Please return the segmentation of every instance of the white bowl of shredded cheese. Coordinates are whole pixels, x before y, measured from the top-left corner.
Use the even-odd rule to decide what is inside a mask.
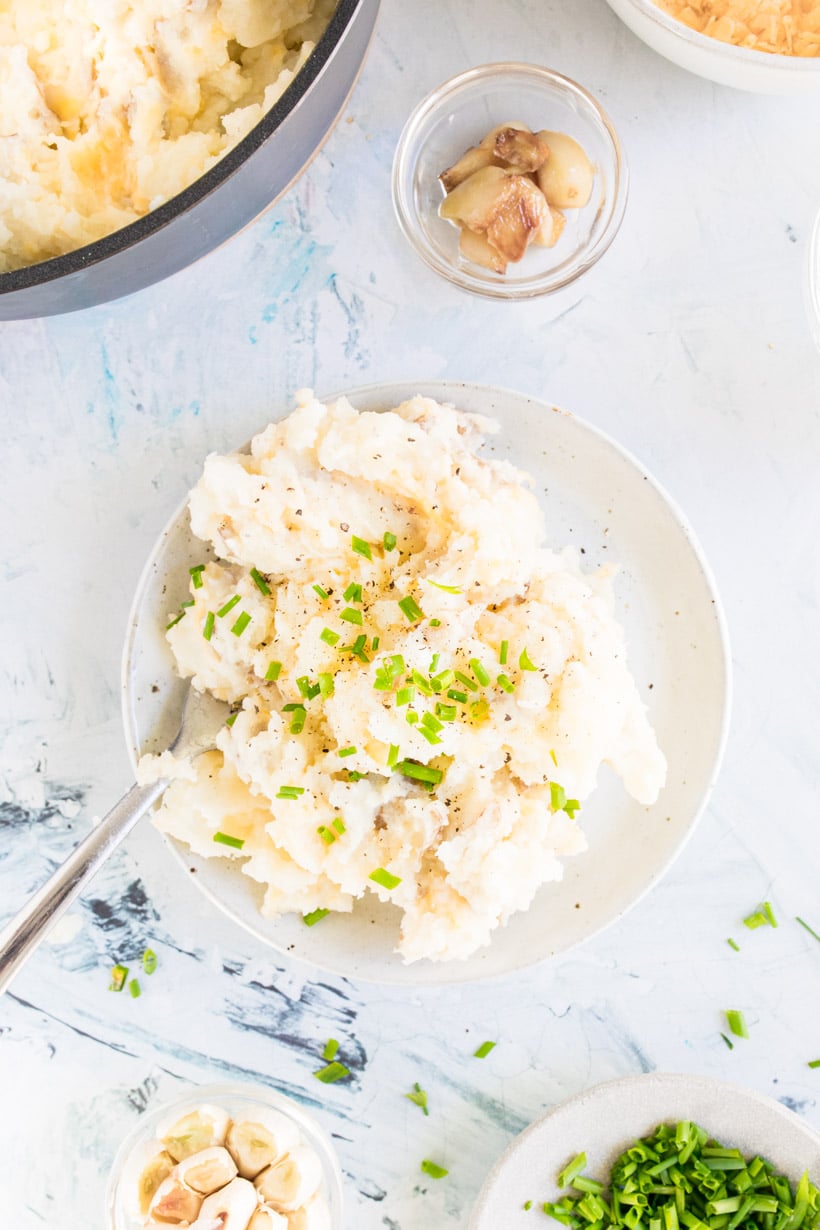
[[[156,818],[202,889],[237,921],[274,946],[331,970],[378,980],[417,983],[461,981],[523,967],[570,947],[619,917],[659,877],[689,835],[718,769],[728,704],[728,660],[722,619],[707,570],[685,522],[632,459],[579,420],[526,398],[471,386],[377,387],[326,403],[300,393],[296,410],[255,437],[249,453],[209,457],[199,483],[158,544],[139,586],[125,658],[125,721],[133,756],[163,747],[184,678],[230,703],[234,711],[212,754],[169,768],[174,778]],[[141,772],[167,773],[170,762],[146,758]],[[498,419],[502,432],[480,447]]]

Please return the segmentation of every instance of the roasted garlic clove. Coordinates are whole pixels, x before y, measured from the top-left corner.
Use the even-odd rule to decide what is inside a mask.
[[[533,243],[545,247],[552,247],[557,243],[564,229],[566,222],[566,216],[558,209],[548,205],[548,214],[533,238]]]
[[[500,129],[495,139],[492,149],[496,158],[501,165],[520,173],[531,173],[537,171],[549,157],[550,149],[546,142],[539,136],[528,131],[512,127]]]
[[[578,142],[566,134],[543,130],[536,134],[549,146],[549,157],[537,172],[538,184],[550,205],[559,208],[581,208],[587,204],[591,196],[594,176],[594,170],[585,152]]]
[[[275,1110],[259,1107],[234,1120],[227,1133],[226,1145],[236,1163],[240,1175],[247,1179],[253,1179],[265,1168],[275,1163],[301,1143],[301,1134],[297,1126],[286,1116]]]
[[[440,174],[439,179],[445,189],[449,193],[460,184],[481,169],[494,164],[494,156],[493,149],[480,146],[469,148],[454,165]]]
[[[328,1206],[323,1196],[317,1195],[302,1208],[290,1214],[288,1222],[288,1230],[332,1230],[332,1223]]]
[[[527,133],[531,132],[528,126],[519,121],[510,121],[495,127],[484,137],[480,143],[480,148],[492,148],[495,144],[497,137],[504,131],[511,129]]]
[[[486,229],[486,237],[489,243],[509,261],[520,260],[536,232],[540,229],[549,213],[548,206],[543,194],[527,176],[509,176],[509,188]]]
[[[172,1172],[175,1164],[173,1158],[154,1140],[141,1147],[140,1156],[134,1158],[134,1169],[128,1168],[131,1174],[137,1173],[136,1190],[137,1200],[140,1213],[145,1217],[157,1189]]]
[[[153,1221],[173,1225],[187,1225],[196,1219],[200,1211],[202,1203],[202,1196],[188,1188],[175,1171],[160,1184],[151,1200],[148,1211],[150,1217]]]
[[[226,1111],[216,1106],[202,1105],[158,1133],[167,1152],[178,1162],[191,1155],[212,1146],[223,1145],[230,1120]]]
[[[220,1190],[208,1196],[203,1200],[198,1218],[192,1225],[190,1230],[246,1230],[258,1206],[258,1197],[253,1185],[245,1179],[237,1178]]]
[[[485,234],[480,234],[462,225],[459,240],[459,248],[462,255],[465,259],[489,269],[499,274],[505,274],[507,267],[507,260],[488,241]]]
[[[261,1173],[255,1180],[256,1189],[263,1200],[279,1211],[292,1212],[305,1204],[318,1192],[322,1179],[321,1163],[312,1148],[305,1145],[299,1145],[287,1156]]]
[[[263,1204],[255,1211],[248,1226],[248,1230],[290,1230],[291,1222],[287,1216]]]
[[[189,1156],[178,1164],[176,1173],[187,1186],[203,1195],[207,1195],[227,1185],[237,1174],[237,1167],[233,1158],[224,1146],[212,1146]]]
[[[486,231],[509,189],[510,176],[502,169],[490,166],[476,172],[447,195],[439,209],[440,216],[450,221],[459,222],[477,232]]]

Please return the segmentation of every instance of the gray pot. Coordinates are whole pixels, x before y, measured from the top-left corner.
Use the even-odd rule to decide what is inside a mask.
[[[376,20],[380,0],[340,0],[329,25],[306,64],[276,104],[237,146],[183,192],[137,221],[100,240],[65,255],[0,275],[0,320],[21,319],[75,311],[133,293],[189,265],[237,233],[276,200],[295,179],[321,145],[347,101],[363,63]]]

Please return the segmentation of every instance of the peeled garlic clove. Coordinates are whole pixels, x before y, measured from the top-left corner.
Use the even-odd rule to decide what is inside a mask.
[[[317,1195],[301,1209],[289,1215],[288,1230],[332,1230],[332,1225],[329,1208],[323,1196]]]
[[[546,247],[553,247],[558,241],[566,223],[566,217],[561,211],[549,205],[548,214],[533,238],[533,243]]]
[[[585,152],[578,142],[566,134],[542,130],[537,135],[549,146],[549,157],[537,172],[538,184],[550,205],[559,208],[581,208],[587,204],[591,196],[594,176],[594,170]]]
[[[531,131],[528,126],[519,121],[510,121],[495,127],[484,137],[480,143],[480,148],[492,148],[495,144],[497,137],[506,130],[512,129],[526,133],[530,133]]]
[[[491,166],[478,171],[449,193],[439,207],[439,215],[447,220],[460,222],[477,232],[486,230],[508,190],[509,174],[500,168]]]
[[[198,1218],[192,1225],[190,1230],[247,1230],[250,1222],[258,1206],[258,1197],[253,1185],[245,1179],[235,1178],[222,1189],[208,1196],[203,1200]]]
[[[466,259],[500,274],[505,274],[507,267],[507,262],[500,252],[491,245],[485,235],[473,231],[466,227],[462,227],[459,240],[459,248],[462,256]]]
[[[450,192],[476,172],[494,163],[494,154],[492,148],[478,147],[472,147],[466,151],[455,164],[440,174],[439,179],[446,191]]]
[[[130,1155],[125,1165],[121,1182],[122,1190],[126,1193],[129,1206],[134,1205],[133,1217],[139,1216],[145,1217],[153,1197],[161,1183],[170,1175],[174,1168],[175,1162],[158,1141],[152,1140],[139,1144]]]
[[[496,158],[502,165],[521,173],[529,173],[537,171],[546,161],[550,153],[549,145],[536,134],[512,127],[506,127],[498,133],[492,148]]]
[[[226,1111],[219,1107],[205,1104],[197,1108],[162,1130],[158,1134],[167,1152],[178,1162],[191,1155],[211,1146],[223,1145],[230,1120]]]
[[[316,1154],[309,1146],[303,1144],[298,1146],[287,1156],[261,1173],[255,1180],[255,1186],[263,1200],[278,1210],[290,1212],[298,1209],[309,1201],[317,1192],[322,1182],[322,1166]]]
[[[265,1168],[275,1163],[301,1143],[301,1134],[297,1126],[286,1116],[275,1110],[259,1107],[233,1120],[226,1137],[226,1145],[235,1160],[239,1173],[243,1178],[253,1179]]]
[[[290,1230],[290,1222],[287,1216],[267,1206],[261,1206],[256,1211],[250,1221],[248,1230]]]
[[[510,261],[520,260],[534,236],[540,229],[549,213],[548,205],[542,192],[525,176],[510,176],[509,180],[510,188],[509,193],[501,202],[486,231],[486,237],[491,245]]]
[[[187,1225],[197,1219],[202,1203],[202,1196],[188,1188],[177,1174],[175,1171],[159,1185],[150,1203],[148,1211],[150,1217],[156,1222]]]
[[[208,1195],[229,1183],[237,1174],[237,1167],[232,1156],[224,1146],[212,1146],[191,1155],[178,1164],[177,1173],[186,1185],[202,1195]]]

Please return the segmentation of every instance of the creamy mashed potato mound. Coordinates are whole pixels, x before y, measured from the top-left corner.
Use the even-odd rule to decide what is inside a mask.
[[[136,219],[182,191],[236,144],[277,100],[309,55],[335,4],[329,0],[0,0],[0,273],[56,256],[98,239]]]
[[[723,42],[773,54],[783,54],[804,57],[820,56],[820,0],[655,0],[661,8],[693,29]]]
[[[195,779],[176,778],[167,789],[155,823],[202,856],[240,859],[244,873],[264,887],[263,914],[350,909],[369,891],[403,910],[399,949],[405,960],[463,958],[489,942],[493,929],[530,904],[541,884],[562,878],[562,859],[587,848],[577,812],[594,788],[602,762],[611,766],[637,801],[651,805],[664,783],[666,766],[626,663],[623,631],[614,617],[609,570],[583,574],[573,553],[548,549],[543,516],[526,475],[506,463],[476,456],[483,434],[497,430],[496,423],[419,396],[385,413],[359,412],[344,399],[326,406],[304,391],[293,413],[254,438],[249,455],[210,456],[189,503],[192,530],[216,556],[192,576],[188,608],[167,634],[180,674],[233,706],[237,716],[218,736],[218,748],[194,761]],[[213,839],[218,832],[244,844],[233,848]]]

